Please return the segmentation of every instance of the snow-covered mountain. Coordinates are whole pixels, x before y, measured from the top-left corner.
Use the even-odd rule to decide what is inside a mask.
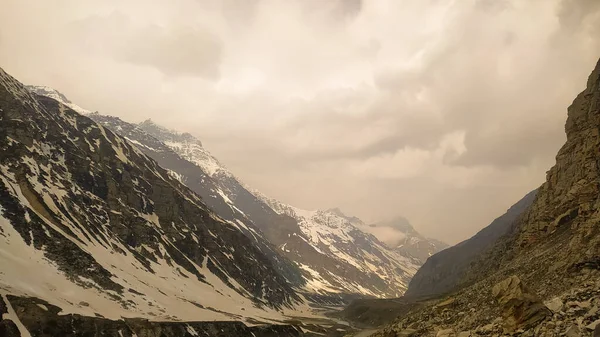
[[[99,124],[121,135],[147,155],[157,161],[160,166],[166,169],[171,176],[187,186],[203,198],[204,203],[230,224],[238,229],[255,242],[256,246],[272,261],[279,272],[294,286],[302,286],[305,282],[299,268],[289,260],[282,257],[275,247],[266,239],[264,234],[245,213],[238,209],[224,191],[222,185],[219,180],[207,173],[215,174],[220,164],[202,148],[201,144],[194,142],[190,135],[171,133],[149,121],[137,125],[125,122],[119,118],[92,113],[87,116]],[[189,141],[194,150],[193,155],[184,157],[176,152],[170,147],[147,132],[142,128],[151,129],[156,134],[161,135],[165,139],[170,139],[169,143],[174,144]],[[188,158],[203,158],[195,162],[189,161]]]
[[[66,96],[57,90],[46,86],[26,85],[26,88],[30,91],[38,95],[45,96],[53,99],[59,102],[77,112],[84,115],[90,113],[90,111],[79,106],[70,101]]]
[[[323,290],[332,292],[347,291],[378,297],[396,297],[401,295],[406,288],[406,282],[410,280],[420,265],[419,260],[395,249],[391,249],[371,235],[358,229],[366,226],[361,220],[355,217],[348,217],[336,208],[323,211],[309,211],[296,208],[258,194],[270,207],[280,214],[293,217],[297,222],[302,235],[292,235],[279,244],[280,249],[293,259],[300,261],[304,260],[302,256],[306,250],[306,244],[322,256],[326,256],[334,264],[320,263],[312,263],[313,259],[306,259],[307,263],[300,263],[301,268],[310,273],[313,277],[308,283],[307,288],[318,292]]]
[[[0,294],[5,306],[8,296],[33,297],[60,308],[62,316],[70,313],[114,319],[133,317],[167,321],[178,320],[223,320],[282,321],[284,312],[304,307],[302,299],[278,269],[282,268],[267,251],[240,229],[242,225],[228,221],[211,210],[198,195],[182,184],[151,158],[126,139],[53,99],[34,95],[20,83],[0,69],[0,220]]]
[[[88,115],[94,121],[120,135],[146,155],[157,161],[160,166],[166,169],[171,177],[186,185],[200,196],[205,204],[226,221],[252,239],[254,243],[271,262],[276,270],[297,290],[314,299],[335,297],[344,298],[350,295],[383,297],[398,296],[402,294],[421,262],[414,255],[388,247],[374,236],[358,229],[366,226],[360,219],[346,216],[338,210],[314,211],[301,210],[269,198],[248,187],[204,148],[201,142],[190,134],[169,130],[149,120],[136,124],[127,123],[117,118],[93,113]],[[43,95],[53,90],[47,90],[39,93]],[[61,99],[68,101],[63,95]]]
[[[254,228],[248,235],[264,236],[289,261],[293,261],[295,269],[284,263],[276,264],[290,282],[308,296],[321,295],[341,298],[350,295],[385,297],[402,295],[420,262],[411,256],[406,256],[401,252],[387,247],[373,236],[360,231],[357,226],[365,226],[359,219],[353,219],[334,211],[304,211],[268,198],[244,184],[203,147],[201,142],[189,134],[169,130],[149,120],[134,125],[113,117],[91,114],[90,118],[125,137],[145,153],[156,160],[180,181],[202,196],[206,203],[225,219],[242,227]],[[173,151],[179,158],[173,157]]]
[[[410,279],[418,269],[419,261],[387,247],[374,237],[359,230],[357,226],[365,225],[359,219],[347,217],[338,210],[320,211],[305,211],[274,200],[250,188],[234,175],[203,147],[201,142],[189,134],[167,130],[148,119],[137,126],[160,140],[184,158],[195,164],[216,181],[220,189],[236,209],[242,212],[263,231],[271,243],[277,246],[283,254],[298,265],[302,270],[307,283],[304,288],[310,292],[321,294],[356,294],[379,297],[400,296],[406,288]]]
[[[392,247],[399,252],[404,255],[416,257],[423,263],[431,256],[436,253],[449,247],[449,245],[441,241],[425,237],[415,230],[407,219],[403,217],[399,217],[389,220],[358,227],[364,231],[373,234],[390,247]]]

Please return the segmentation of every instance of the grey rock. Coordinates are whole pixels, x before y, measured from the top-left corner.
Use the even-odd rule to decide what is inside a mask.
[[[405,329],[401,331],[396,333],[396,336],[399,337],[412,337],[417,336],[418,331],[414,329]]]
[[[559,297],[555,297],[555,298],[545,302],[544,303],[550,310],[554,312],[558,312],[562,311],[563,306],[563,302],[562,301]]]
[[[508,331],[514,331],[521,328],[526,329],[533,327],[551,315],[550,311],[541,301],[537,296],[528,290],[518,277],[513,275],[494,286],[492,291],[494,296],[502,307],[502,313],[505,320],[504,325]]]
[[[487,333],[493,331],[494,329],[494,325],[492,324],[489,324],[482,326],[477,329],[477,332],[483,333]]]
[[[600,324],[600,319],[599,319],[587,325],[586,328],[587,330],[592,331],[596,330],[596,329]]]
[[[566,330],[565,335],[567,337],[578,337],[581,335],[579,327],[576,325],[572,325]]]
[[[452,329],[445,329],[443,330],[439,330],[436,335],[436,337],[455,337],[455,331]]]
[[[586,315],[588,317],[595,315],[599,312],[599,310],[598,306],[594,305],[595,306],[592,306]]]

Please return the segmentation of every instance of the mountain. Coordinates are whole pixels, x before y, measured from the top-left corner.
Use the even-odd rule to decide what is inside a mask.
[[[478,255],[467,267],[462,280],[455,286],[450,286],[444,296],[431,300],[429,304],[402,316],[374,336],[393,336],[414,333],[425,336],[449,336],[455,334],[470,335],[475,332],[486,335],[559,336],[588,336],[600,334],[600,213],[600,60],[588,80],[586,89],[580,93],[569,107],[565,128],[567,140],[556,156],[556,164],[547,172],[546,179],[531,202],[509,227],[505,235],[496,240],[486,251]],[[416,277],[409,293],[421,291]]]
[[[156,160],[163,167],[167,168],[171,175],[200,195],[209,207],[225,219],[242,228],[253,228],[245,233],[260,242],[264,237],[285,257],[285,261],[278,261],[277,255],[268,253],[281,273],[308,298],[317,301],[338,301],[357,296],[387,297],[401,295],[418,267],[419,261],[387,247],[373,236],[362,232],[356,227],[365,225],[359,219],[347,217],[337,210],[317,211],[301,210],[264,196],[243,183],[203,147],[202,143],[191,135],[166,129],[150,120],[137,124],[128,123],[114,117],[92,114],[88,116],[100,124],[120,134],[137,146],[139,150]],[[258,247],[267,247],[265,243]],[[287,261],[293,261],[293,267]]]
[[[407,287],[407,283],[417,270],[419,263],[417,259],[403,255],[380,242],[373,236],[358,229],[366,226],[359,218],[346,216],[338,209],[312,211],[302,210],[266,197],[260,196],[271,208],[280,214],[290,216],[297,221],[299,230],[286,237],[279,238],[279,246],[290,258],[301,262],[301,267],[315,277],[307,286],[315,291],[322,289],[333,292],[346,291],[378,297],[396,297],[401,295]]]
[[[83,115],[91,113],[91,111],[84,109],[70,101],[65,95],[58,91],[52,88],[46,86],[26,85],[26,89],[38,95],[45,96],[53,99],[59,102],[73,110]]]
[[[18,299],[32,297],[61,309],[61,315],[70,314],[116,320],[126,317],[166,321],[180,320],[282,322],[286,313],[305,309],[302,299],[279,270],[284,264],[277,265],[267,250],[240,230],[241,225],[225,220],[208,207],[201,198],[126,139],[53,99],[34,95],[8,74],[0,69],[0,243],[0,292],[5,306],[11,307]]]
[[[394,219],[371,224],[365,227],[359,227],[364,231],[373,234],[386,244],[406,256],[412,256],[418,259],[423,263],[431,256],[436,253],[449,247],[446,243],[433,239],[425,237],[415,230],[407,219],[403,217],[399,217]]]
[[[286,277],[287,281],[294,286],[302,286],[306,283],[298,266],[288,259],[281,256],[276,247],[266,240],[265,236],[252,220],[236,207],[223,190],[218,179],[212,177],[209,173],[215,173],[213,167],[221,167],[214,159],[214,164],[210,164],[209,157],[198,142],[202,157],[196,153],[194,158],[201,158],[205,160],[199,162],[206,165],[201,166],[184,158],[167,145],[143,130],[140,126],[125,122],[116,117],[100,115],[96,112],[88,115],[92,120],[122,136],[145,154],[156,161],[161,167],[165,168],[170,175],[202,197],[203,202],[231,225],[237,228],[253,241],[263,254],[269,258],[280,274]],[[188,134],[177,135],[173,133],[172,137],[179,137],[183,140],[193,141],[193,137]],[[156,124],[154,133],[158,134],[162,130]],[[146,128],[150,128],[150,121],[141,124]],[[162,133],[167,133],[166,128]],[[209,164],[212,169],[207,169]]]
[[[405,295],[411,297],[428,297],[443,294],[456,288],[459,283],[465,279],[469,267],[480,255],[493,247],[494,243],[510,231],[512,225],[527,209],[531,205],[535,198],[537,190],[534,190],[508,209],[506,213],[496,219],[489,225],[480,231],[471,238],[431,256],[417,272],[411,281]]]

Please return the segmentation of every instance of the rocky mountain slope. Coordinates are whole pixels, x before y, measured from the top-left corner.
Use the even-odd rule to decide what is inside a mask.
[[[177,153],[170,147],[145,131],[138,125],[125,122],[116,117],[108,116],[93,113],[88,115],[92,120],[103,126],[124,137],[146,155],[155,160],[161,167],[165,168],[170,175],[202,197],[203,202],[231,225],[237,228],[254,241],[256,246],[270,259],[280,274],[284,275],[290,284],[299,287],[304,285],[305,281],[298,266],[281,255],[277,248],[267,241],[264,234],[245,213],[236,207],[223,190],[217,177],[214,178],[206,172],[215,173],[208,169],[186,159]],[[179,136],[184,139],[193,140],[192,135],[186,134],[173,136]],[[151,121],[143,123],[147,129]],[[204,160],[200,163],[206,164],[208,160]],[[161,130],[157,125],[156,133]],[[206,156],[200,158],[207,159],[212,158]],[[213,167],[217,167],[217,161]]]
[[[464,336],[476,335],[569,336],[600,334],[600,311],[597,299],[600,292],[600,225],[600,60],[588,80],[586,89],[580,93],[569,108],[566,126],[567,141],[557,154],[555,166],[547,173],[546,182],[539,188],[534,200],[524,213],[518,218],[505,236],[496,241],[489,251],[481,255],[470,265],[460,286],[441,300],[435,300],[430,304],[403,317],[379,333],[379,336],[415,335],[450,336],[459,333]]]
[[[302,308],[302,300],[266,253],[236,225],[215,214],[200,198],[127,140],[53,99],[33,95],[20,83],[0,69],[0,234],[0,295],[38,298],[62,309],[61,315],[70,314],[117,319],[124,317],[148,318],[154,320],[245,320],[268,322],[281,321],[284,311]]]
[[[334,210],[309,212],[297,209],[266,197],[245,185],[202,146],[201,142],[189,134],[181,133],[164,128],[149,120],[136,125],[128,123],[114,117],[91,114],[90,118],[125,137],[143,152],[156,160],[175,177],[201,196],[206,203],[225,219],[238,226],[249,235],[259,241],[263,236],[276,247],[277,251],[286,257],[284,261],[274,261],[280,272],[294,285],[313,300],[343,299],[349,296],[399,296],[405,290],[409,280],[416,271],[419,260],[388,248],[374,237],[358,230],[356,226],[365,226],[359,219],[354,220]],[[294,261],[293,268],[286,261]]]
[[[405,296],[416,297],[428,297],[443,294],[456,288],[459,283],[464,280],[469,267],[481,254],[492,248],[495,242],[510,231],[512,225],[527,209],[532,203],[538,190],[534,190],[508,209],[506,213],[496,219],[489,225],[469,239],[434,255],[425,262],[412,279],[406,292]]]
[[[400,217],[394,219],[367,225],[359,228],[364,231],[374,235],[387,245],[394,248],[402,254],[408,256],[412,256],[418,258],[423,264],[432,255],[449,247],[447,244],[438,240],[427,238],[417,232],[407,219]]]

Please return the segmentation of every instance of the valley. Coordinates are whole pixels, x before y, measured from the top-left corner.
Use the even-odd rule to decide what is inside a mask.
[[[555,0],[545,2],[437,1],[179,1],[175,3],[89,2],[47,5],[10,0],[0,11],[0,51],[0,94],[0,337],[502,337],[600,337],[600,59],[600,6],[593,1]]]

